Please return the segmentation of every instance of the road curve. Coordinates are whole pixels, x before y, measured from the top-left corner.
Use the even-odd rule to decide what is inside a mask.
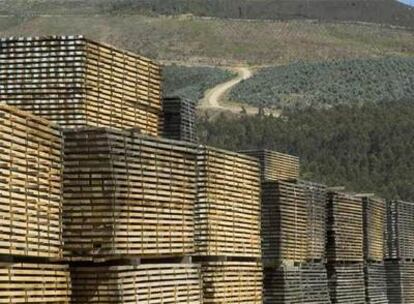
[[[204,109],[213,109],[234,110],[234,107],[221,104],[219,103],[224,100],[227,94],[231,89],[242,81],[247,79],[252,76],[252,72],[249,68],[245,67],[236,67],[228,69],[235,72],[238,74],[238,76],[226,82],[222,83],[211,89],[206,92],[204,97],[199,104],[199,108]]]

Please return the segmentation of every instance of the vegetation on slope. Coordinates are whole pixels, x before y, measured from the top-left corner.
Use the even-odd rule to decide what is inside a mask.
[[[164,81],[163,86],[165,96],[180,96],[191,100],[198,101],[202,98],[206,90],[215,86],[220,83],[221,83],[235,76],[231,72],[219,68],[207,67],[189,67],[174,65],[164,67],[163,72]]]
[[[266,21],[218,20],[194,18],[151,17],[140,15],[81,16],[83,15],[64,16],[0,17],[0,36],[9,36],[61,34],[84,34],[91,38],[118,46],[147,56],[154,59],[200,63],[229,65],[242,62],[254,65],[273,65],[286,64],[300,60],[308,62],[322,61],[340,58],[373,58],[390,55],[414,55],[414,32],[381,27],[376,25],[344,24],[334,24],[303,21],[270,22]]]
[[[46,14],[86,15],[107,14],[136,14],[136,13],[173,15],[186,14],[224,18],[268,19],[275,20],[300,19],[316,19],[326,21],[358,21],[414,27],[414,11],[407,6],[394,0],[296,0],[171,0],[48,0],[3,0],[0,12],[4,14],[17,14],[21,15]]]
[[[283,108],[332,105],[342,103],[353,103],[376,102],[383,100],[396,101],[408,97],[414,97],[414,57],[390,57],[377,59],[337,61],[317,63],[299,63],[283,66],[266,68],[257,73],[248,81],[243,82],[233,89],[230,98],[234,100],[250,103],[257,105],[272,106]]]
[[[277,118],[270,116],[229,116],[223,114],[213,121],[203,116],[199,124],[199,131],[201,142],[233,150],[256,148],[268,148],[301,156],[303,178],[322,181],[332,186],[342,185],[353,191],[375,192],[387,198],[399,198],[407,200],[414,200],[414,99],[397,102],[384,102],[377,104],[370,103],[362,105],[340,105],[327,109],[313,109],[288,111],[281,117]]]

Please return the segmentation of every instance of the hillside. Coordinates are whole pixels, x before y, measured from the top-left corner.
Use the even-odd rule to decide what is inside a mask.
[[[357,21],[414,27],[414,10],[408,6],[393,0],[267,0],[143,0],[137,1],[129,0],[47,0],[2,0],[1,14],[25,15],[54,14],[76,15],[117,14],[134,14],[138,13],[174,15],[179,14],[192,14],[200,16],[206,16],[224,18],[255,19],[284,20],[297,19],[314,19],[326,21]]]
[[[402,100],[398,102],[385,102],[377,104],[368,103],[362,106],[356,105],[339,105],[329,109],[313,109],[289,111],[279,118],[268,116],[238,116],[223,114],[213,121],[204,115],[199,124],[199,133],[202,142],[212,145],[234,150],[257,148],[263,147],[289,153],[300,156],[302,160],[303,178],[322,181],[329,184],[346,186],[349,190],[375,192],[387,198],[414,199],[414,139],[413,135],[414,125],[414,100]]]
[[[397,101],[406,98],[414,98],[414,57],[389,57],[378,59],[357,59],[341,61],[333,61],[317,63],[298,63],[282,66],[266,68],[259,71],[251,79],[236,86],[230,94],[230,99],[255,105],[262,105],[270,107],[285,108],[313,106],[319,107],[335,105],[341,103],[354,103],[377,102],[384,100]]]
[[[80,16],[48,16],[0,17],[0,36],[63,34],[76,34],[83,33],[89,37],[140,53],[154,59],[198,64],[221,65],[237,65],[241,62],[252,65],[277,65],[300,61],[322,61],[340,58],[373,58],[385,56],[414,55],[414,32],[396,29],[386,28],[376,25],[322,23],[305,21],[271,21],[215,20],[190,17],[186,18],[158,17],[140,15]]]

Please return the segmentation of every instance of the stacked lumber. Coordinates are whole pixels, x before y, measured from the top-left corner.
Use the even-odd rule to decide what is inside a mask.
[[[170,139],[187,141],[190,142],[196,142],[197,140],[196,129],[195,125],[196,117],[196,103],[190,100],[177,97],[166,97],[163,101],[163,136]]]
[[[195,230],[196,254],[202,256],[224,256],[260,258],[261,254],[260,217],[260,185],[259,166],[256,160],[247,156],[210,147],[199,147],[197,161],[197,169],[198,173],[197,182],[198,193],[195,214]]]
[[[387,288],[389,303],[396,304],[410,303],[414,303],[414,261],[403,261],[391,260],[385,262],[386,270],[387,284]]]
[[[381,261],[385,258],[384,247],[385,247],[384,242],[385,227],[386,217],[386,210],[385,201],[378,198],[370,197],[364,197],[362,200],[363,204],[364,244],[364,259],[368,261]]]
[[[199,267],[193,264],[142,264],[140,265],[106,266],[84,267],[75,267],[71,268],[71,274],[73,287],[72,304],[94,304],[143,303],[202,304],[202,292]]]
[[[312,182],[302,180],[298,180],[297,182],[299,186],[303,187],[307,206],[308,213],[307,236],[308,243],[307,248],[307,259],[312,260],[324,260],[325,256],[326,236],[327,231],[326,222],[327,206],[326,202],[327,198],[327,187],[324,185]]]
[[[327,228],[328,232],[327,249],[327,255],[328,261],[336,262],[337,261],[345,262],[354,261],[363,261],[363,213],[362,200],[355,195],[339,192],[332,192],[328,194],[328,209]]]
[[[194,253],[194,208],[196,197],[196,146],[188,143],[140,135],[136,132],[101,128],[87,128],[85,129],[65,131],[64,210],[64,238],[66,254],[73,258],[92,258],[96,260],[149,256],[179,256]]]
[[[276,261],[304,261],[307,257],[308,243],[307,236],[308,215],[307,204],[303,187],[292,182],[274,181],[262,182],[262,247],[263,259],[267,261],[271,260]]]
[[[384,262],[367,262],[364,267],[365,277],[366,298],[367,304],[388,304],[387,289],[386,275],[385,270],[385,266]]]
[[[400,201],[387,202],[387,229],[386,233],[387,243],[387,252],[386,257],[390,259],[414,259],[414,204],[412,203]]]
[[[0,303],[28,303],[26,304],[41,303],[70,304],[71,286],[70,275],[68,267],[63,265],[41,264],[17,263],[0,263]]]
[[[202,263],[202,274],[203,282],[204,304],[220,304],[224,303],[229,304],[238,304],[242,303],[257,304],[262,304],[262,265],[258,262],[224,261],[211,261]]]
[[[303,300],[303,293],[301,281],[301,272],[299,266],[289,265],[283,265],[283,264],[278,267],[266,268],[264,270],[263,290],[264,304],[301,304]]]
[[[0,254],[11,255],[16,255],[57,259],[62,257],[62,223],[61,219],[62,213],[62,162],[62,135],[55,125],[43,119],[34,116],[7,105],[0,104],[0,193],[1,197],[0,204]]]
[[[263,181],[270,180],[288,180],[297,179],[299,176],[299,158],[291,155],[281,153],[274,151],[263,149],[265,150],[248,150],[240,152],[250,156],[258,158],[260,162],[261,166],[261,177]]]
[[[288,265],[283,265],[283,264],[276,268],[264,268],[264,303],[267,304],[300,304],[304,303],[311,304],[330,304],[327,273],[325,265],[321,263],[305,263],[296,265],[292,264]]]
[[[362,263],[333,263],[328,265],[329,288],[331,300],[333,304],[339,303],[344,304],[365,304],[365,294],[364,271]]]
[[[158,135],[160,114],[162,106],[160,81],[161,77],[160,67],[149,59],[90,40],[82,36],[48,36],[44,37],[17,38],[13,37],[0,39],[0,97],[2,101],[38,115],[57,123],[66,128],[75,128],[89,126],[124,128],[138,128],[145,134]]]
[[[320,263],[306,263],[301,266],[301,281],[303,292],[303,301],[300,303],[315,304],[331,304],[329,293],[328,284],[328,277],[326,268],[324,264]]]

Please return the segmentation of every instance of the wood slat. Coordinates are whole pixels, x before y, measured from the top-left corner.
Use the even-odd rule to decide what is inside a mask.
[[[240,154],[208,147],[199,147],[197,158],[197,169],[198,173],[197,182],[198,193],[195,214],[195,231],[196,253],[200,255],[239,256],[260,258],[261,254],[260,243],[260,180],[258,163],[252,158]]]
[[[385,266],[384,262],[366,262],[364,267],[365,277],[366,299],[366,304],[389,304],[387,293],[387,287]]]
[[[71,272],[73,288],[72,304],[114,304],[143,303],[154,304],[158,303],[173,304],[202,304],[202,293],[200,271],[199,266],[192,264],[142,264],[140,265],[117,266],[75,267],[71,268]]]
[[[36,303],[43,304],[47,303],[60,304],[69,304],[71,293],[71,281],[68,266],[64,265],[40,264],[18,263],[0,263],[0,303],[8,304],[15,303],[24,303],[31,304]]]
[[[251,150],[241,151],[241,153],[254,157],[258,158],[260,162],[261,166],[261,177],[263,181],[269,180],[273,180],[275,181],[279,180],[286,181],[299,178],[299,172],[300,166],[298,157],[278,152],[264,149],[266,150]]]
[[[328,265],[328,272],[330,295],[332,304],[365,304],[365,293],[364,270],[363,263],[333,263]]]
[[[379,198],[371,197],[364,197],[363,200],[364,235],[364,259],[370,261],[383,261],[385,254],[384,250],[385,246],[385,241],[384,237],[385,233],[386,213],[386,208],[385,201]]]
[[[203,283],[204,304],[217,304],[221,303],[232,304],[242,304],[240,303],[258,304],[262,304],[262,267],[260,263],[254,262],[233,262],[228,261],[224,262],[203,262],[201,268]]]
[[[389,302],[391,304],[403,304],[414,303],[414,261],[408,261],[390,260],[385,262],[387,282],[387,290]]]
[[[70,257],[88,257],[96,259],[108,259],[132,256],[188,255],[194,252],[194,208],[196,197],[196,146],[192,144],[141,135],[133,131],[119,131],[101,128],[89,128],[80,130],[65,132],[64,209],[64,231],[65,249]]]
[[[62,172],[63,168],[62,163],[63,146],[61,133],[55,125],[45,120],[4,104],[0,104],[0,221],[0,254],[38,257],[58,259],[62,257]]]
[[[89,40],[82,36],[48,36],[46,37],[14,37],[2,39],[0,43],[0,98],[6,103],[14,105],[55,122],[66,128],[77,128],[89,126],[123,128],[139,128],[144,134],[158,135],[160,128],[160,118],[162,106],[161,95],[161,77],[160,66],[146,58],[102,44]]]

